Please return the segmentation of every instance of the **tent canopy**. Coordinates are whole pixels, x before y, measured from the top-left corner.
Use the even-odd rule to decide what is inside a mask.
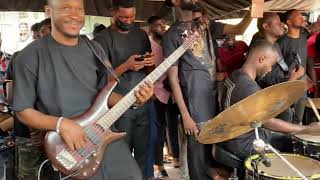
[[[251,0],[223,0],[225,1],[217,0],[200,0],[201,5],[206,9],[210,16],[216,19],[223,19],[231,17],[239,17],[243,15],[241,10],[251,5]],[[280,11],[285,11],[289,9],[297,9],[307,11],[320,10],[320,0],[273,0],[265,2],[265,10]],[[164,0],[136,0],[137,16],[137,20],[145,20],[152,15],[170,16],[171,14],[171,8],[165,7]],[[29,11],[42,12],[45,4],[45,0],[0,0],[0,11]],[[112,6],[112,0],[84,0],[85,2],[86,13],[89,15],[102,16],[110,16],[110,10]]]

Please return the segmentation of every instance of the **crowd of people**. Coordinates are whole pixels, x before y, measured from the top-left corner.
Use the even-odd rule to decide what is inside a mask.
[[[51,162],[44,163],[48,156],[44,148],[45,136],[48,131],[56,131],[70,150],[81,150],[92,140],[85,128],[72,120],[96,108],[92,108],[100,92],[112,82],[119,81],[105,103],[109,108],[114,106],[142,81],[143,83],[134,93],[136,99],[132,106],[110,127],[113,132],[126,132],[125,138],[111,143],[106,149],[101,163],[96,173],[87,179],[108,180],[123,179],[137,180],[170,179],[165,167],[164,150],[165,143],[169,150],[174,168],[180,168],[180,179],[201,180],[212,179],[217,180],[228,179],[231,174],[230,168],[223,161],[224,157],[216,158],[211,149],[216,146],[225,150],[243,161],[252,154],[252,142],[255,137],[254,131],[217,144],[204,145],[198,141],[198,135],[207,122],[229,107],[247,97],[265,88],[284,82],[303,79],[311,86],[298,101],[279,115],[266,122],[260,130],[260,137],[273,145],[282,152],[293,152],[290,134],[319,124],[313,122],[313,115],[305,111],[305,107],[302,101],[308,97],[319,97],[318,78],[315,68],[320,62],[320,19],[307,27],[305,19],[299,11],[294,9],[281,14],[266,11],[256,24],[258,29],[249,45],[242,41],[236,40],[235,36],[243,34],[251,21],[250,12],[236,25],[225,24],[210,19],[206,12],[197,1],[179,0],[166,0],[166,5],[174,9],[176,20],[171,24],[161,17],[151,16],[147,22],[147,30],[135,24],[136,9],[132,0],[113,0],[113,20],[111,26],[97,25],[93,32],[93,40],[79,34],[85,20],[84,0],[48,0],[44,10],[48,18],[31,26],[33,42],[20,51],[11,55],[0,51],[0,87],[1,101],[0,112],[14,116],[0,121],[1,144],[5,144],[8,137],[14,137],[15,146],[0,151],[0,178],[27,180],[44,179],[53,180],[68,176],[52,166]],[[186,30],[196,30],[199,36],[192,43],[192,47],[188,50],[153,84],[144,79],[184,43],[184,38],[180,35]],[[154,167],[158,170],[156,175]]]

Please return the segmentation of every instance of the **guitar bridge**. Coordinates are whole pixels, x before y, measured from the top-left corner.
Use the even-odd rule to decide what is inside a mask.
[[[74,167],[77,163],[77,162],[73,156],[67,151],[65,149],[61,151],[56,157],[57,161],[68,170],[69,170]]]

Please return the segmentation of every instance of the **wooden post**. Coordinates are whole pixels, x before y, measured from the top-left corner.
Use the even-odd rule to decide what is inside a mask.
[[[252,0],[252,6],[251,13],[251,17],[255,18],[259,18],[263,17],[264,7],[264,0]]]

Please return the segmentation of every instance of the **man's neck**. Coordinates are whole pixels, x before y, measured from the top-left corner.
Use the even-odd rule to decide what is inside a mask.
[[[156,43],[161,44],[161,38],[153,34],[152,37],[152,38]]]
[[[266,33],[262,36],[264,36],[264,39],[273,44],[275,43],[278,38],[271,35],[271,34]]]
[[[244,64],[242,68],[239,69],[239,71],[248,75],[251,79],[255,81],[257,74],[256,70],[252,67],[251,68],[250,64]]]
[[[289,37],[294,38],[299,38],[300,36],[300,29],[295,28],[291,27],[288,28],[288,33],[287,33]]]
[[[175,13],[177,17],[178,20],[182,22],[188,22],[193,20],[192,11],[190,11],[182,10],[181,7],[177,6],[175,8]]]
[[[53,39],[57,41],[59,43],[66,46],[74,46],[78,44],[79,42],[79,37],[75,37],[73,38],[67,37],[56,31],[57,30],[52,29],[52,30],[51,34]]]

